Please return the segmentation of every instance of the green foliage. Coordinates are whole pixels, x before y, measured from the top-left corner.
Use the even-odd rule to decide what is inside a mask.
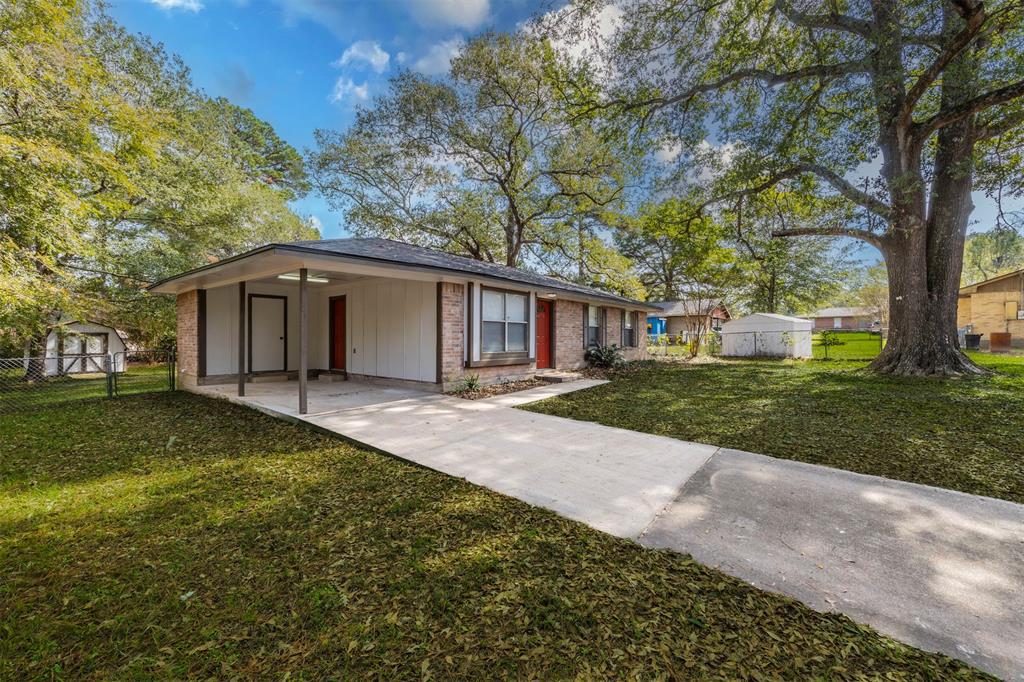
[[[456,392],[471,392],[479,390],[482,386],[479,375],[475,373],[468,373],[463,376],[458,383]]]
[[[835,613],[819,613],[783,596],[763,591],[676,553],[648,550],[512,498],[220,400],[179,393],[80,404],[79,408],[0,416],[0,552],[0,678],[134,679],[259,678],[614,679],[988,679],[962,663],[898,643]],[[715,392],[717,381],[694,385],[696,392]]]
[[[812,351],[814,359],[851,360],[870,360],[876,357],[884,347],[885,339],[881,332],[857,331],[836,332],[828,330],[812,337]],[[820,342],[825,334],[837,337],[841,343],[825,346]]]
[[[821,307],[835,298],[849,278],[854,263],[850,257],[851,246],[833,238],[814,236],[782,238],[773,236],[776,231],[797,228],[811,228],[835,219],[835,202],[822,201],[785,191],[771,190],[756,196],[742,198],[729,210],[723,211],[722,221],[735,226],[732,237],[735,243],[743,278],[736,299],[741,306],[753,312],[793,314]]]
[[[102,6],[65,0],[31,0],[0,5],[0,326],[37,340],[57,313],[106,321],[132,332],[139,340],[154,343],[173,335],[169,300],[153,301],[140,291],[143,284],[268,241],[316,236],[288,207],[287,202],[308,189],[299,154],[250,112],[222,100],[212,100],[196,90],[182,61],[145,37],[129,34],[104,15]]]
[[[619,291],[637,289],[626,272],[627,264],[605,245],[601,234],[621,206],[630,160],[622,147],[600,136],[592,117],[575,116],[567,107],[558,85],[566,77],[583,83],[591,77],[585,68],[568,61],[545,40],[528,35],[485,34],[469,42],[443,78],[432,79],[407,70],[391,80],[388,91],[345,132],[317,130],[317,150],[310,155],[309,166],[329,204],[345,213],[346,222],[357,233],[397,239],[510,266],[528,266]]]
[[[590,367],[601,368],[616,368],[623,364],[623,360],[621,350],[617,344],[590,347],[585,352],[585,360]]]
[[[986,232],[979,232],[968,235],[965,242],[964,265],[961,281],[963,285],[976,283],[1004,273],[1024,268],[1024,237],[1016,229],[1006,226],[1000,226]]]
[[[832,330],[827,330],[822,332],[818,335],[817,344],[820,347],[824,349],[824,359],[829,359],[829,349],[832,347],[845,345],[845,342],[838,333]]]
[[[1024,357],[970,354],[974,361],[997,373],[967,381],[943,382],[930,378],[886,377],[864,372],[865,362],[831,362],[737,361],[709,364],[660,363],[653,369],[626,376],[609,384],[527,405],[523,409],[708,444],[1024,503],[1024,458],[1020,457],[1019,415],[1024,408]]]

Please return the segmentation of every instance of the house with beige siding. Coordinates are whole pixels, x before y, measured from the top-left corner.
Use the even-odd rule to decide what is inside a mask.
[[[240,396],[249,382],[296,379],[301,412],[305,411],[306,381],[352,379],[446,391],[471,374],[485,383],[532,376],[547,371],[582,368],[588,346],[617,344],[628,360],[646,357],[645,319],[651,305],[559,279],[384,239],[357,238],[272,244],[157,282],[150,291],[177,296],[178,385],[186,388],[219,383],[237,384]]]
[[[981,342],[983,347],[990,347],[995,334],[997,345],[1005,346],[1024,347],[1024,270],[1018,270],[961,288],[958,299],[957,324],[959,328],[971,327],[971,332],[982,334]]]

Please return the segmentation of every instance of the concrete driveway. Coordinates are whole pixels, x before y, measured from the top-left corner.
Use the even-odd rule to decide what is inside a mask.
[[[1024,680],[1024,506],[996,500],[518,410],[513,406],[603,382],[573,382],[475,402],[407,389],[385,388],[354,382],[310,383],[310,414],[297,416],[295,383],[250,384],[245,399],[234,396],[234,387],[204,387],[199,391],[248,404],[278,416],[306,422],[383,451],[555,511],[600,530],[653,547],[677,550],[762,588],[790,595],[819,610],[840,612],[914,646],[944,652],[1004,678]]]

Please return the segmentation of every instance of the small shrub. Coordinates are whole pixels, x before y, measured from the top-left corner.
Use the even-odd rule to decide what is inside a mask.
[[[585,354],[585,359],[589,366],[595,368],[614,368],[620,366],[623,362],[620,348],[615,344],[610,344],[612,345],[589,347]]]
[[[845,345],[844,341],[840,340],[839,334],[831,330],[827,330],[822,332],[819,343],[824,349],[824,359],[829,359],[829,355],[828,352],[830,347]]]
[[[457,392],[471,392],[479,390],[481,386],[480,378],[478,374],[472,373],[474,374],[467,374],[463,376],[458,385]]]

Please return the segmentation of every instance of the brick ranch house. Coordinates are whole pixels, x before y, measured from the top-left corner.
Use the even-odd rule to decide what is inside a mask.
[[[306,381],[310,378],[352,378],[438,390],[448,390],[466,375],[477,375],[483,383],[531,376],[544,369],[566,370],[582,367],[587,346],[613,344],[623,347],[626,360],[646,357],[645,315],[654,308],[648,304],[538,274],[384,239],[355,238],[272,244],[164,280],[149,287],[152,292],[177,296],[178,383],[185,389],[208,384],[237,382],[240,396],[249,381],[299,378],[300,413],[305,411]]]
[[[958,327],[962,328],[970,326],[973,332],[983,334],[982,347],[989,347],[993,334],[1002,335],[1004,343],[1016,347],[1024,347],[1024,270],[1018,270],[961,288],[959,292],[957,318]]]
[[[867,330],[879,327],[879,311],[866,307],[833,307],[819,310],[803,318],[813,320],[815,331],[832,329],[848,331],[853,330]]]

